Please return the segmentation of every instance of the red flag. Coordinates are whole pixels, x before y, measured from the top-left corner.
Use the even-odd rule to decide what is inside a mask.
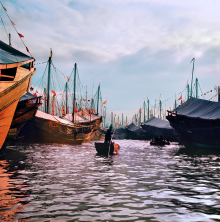
[[[118,122],[114,125],[118,125],[120,123]]]
[[[181,100],[182,98],[182,93],[181,95],[178,100]]]
[[[37,94],[36,93],[32,94],[37,97]]]
[[[74,111],[77,112],[78,112],[78,110],[75,106],[74,108]]]
[[[67,76],[67,82],[69,82],[69,78]]]
[[[16,24],[14,23],[10,20],[13,26],[14,25]]]
[[[19,37],[22,38],[24,37],[22,34],[18,33]]]
[[[141,109],[140,108],[139,113],[141,113]]]
[[[106,104],[107,100],[103,102],[103,105]]]
[[[56,94],[54,90],[51,90],[51,93],[55,94],[53,95],[56,96]]]
[[[26,47],[27,52],[29,52],[29,49]]]
[[[96,114],[95,110],[93,110],[93,113]]]

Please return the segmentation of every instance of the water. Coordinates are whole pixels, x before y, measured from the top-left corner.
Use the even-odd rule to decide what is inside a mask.
[[[165,147],[156,147],[150,146],[149,141],[115,140],[121,147],[119,155],[105,157],[96,155],[94,143],[89,143],[78,146],[60,145],[44,145],[34,144],[14,146],[10,146],[0,152],[0,221],[11,221],[16,220],[21,222],[26,221],[70,221],[74,220],[81,221],[166,221],[220,221],[220,151],[189,150],[174,143]]]

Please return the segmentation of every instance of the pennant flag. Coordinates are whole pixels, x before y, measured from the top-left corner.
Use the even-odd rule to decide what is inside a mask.
[[[29,53],[29,49],[26,47],[27,52]]]
[[[181,95],[178,100],[181,100],[182,98],[182,93]]]
[[[13,26],[14,24],[15,26],[15,23],[10,20]]]
[[[56,96],[56,94],[54,90],[51,90],[51,93],[55,94],[53,95]]]
[[[24,37],[22,34],[18,33],[19,37],[22,38]]]
[[[46,83],[45,85],[45,89],[47,89]]]
[[[210,91],[205,92],[208,94],[209,92]]]
[[[107,100],[103,102],[103,105],[106,104]]]
[[[74,111],[77,112],[78,112],[78,110],[75,106],[74,108]]]
[[[67,76],[67,82],[69,82],[69,78]]]
[[[2,6],[5,11],[7,11],[5,7],[3,6]]]
[[[139,113],[141,113],[141,109],[140,108]]]
[[[120,123],[118,122],[114,125],[118,125]]]
[[[32,94],[37,97],[37,94],[36,93]]]

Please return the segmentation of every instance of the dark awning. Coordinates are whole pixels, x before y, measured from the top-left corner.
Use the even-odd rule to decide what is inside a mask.
[[[0,42],[0,65],[9,64],[17,63],[26,61],[32,59],[34,59],[33,58],[25,54],[10,46],[1,41]]]
[[[136,131],[143,128],[141,128],[141,127],[134,124],[134,123],[130,123],[132,124],[129,124],[126,128],[131,131]]]
[[[28,92],[23,96],[21,97],[19,101],[24,101],[24,100],[36,98],[37,97],[32,94]]]
[[[207,119],[220,119],[220,103],[218,102],[209,101],[201,99],[193,98],[191,98],[175,109],[173,110],[179,114],[183,115],[185,116],[198,118]]]
[[[152,126],[158,128],[171,129],[171,127],[169,121],[164,120],[156,118],[157,117],[152,116],[149,120],[145,121],[142,125],[147,125]]]

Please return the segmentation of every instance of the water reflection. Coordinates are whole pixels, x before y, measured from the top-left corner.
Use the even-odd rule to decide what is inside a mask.
[[[24,168],[24,164],[23,160],[25,159],[23,154],[13,150],[5,149],[0,151],[0,221],[14,221],[18,212],[22,211],[23,208],[28,202],[27,196],[28,198],[30,191],[30,189],[26,182],[22,176],[21,172]]]

